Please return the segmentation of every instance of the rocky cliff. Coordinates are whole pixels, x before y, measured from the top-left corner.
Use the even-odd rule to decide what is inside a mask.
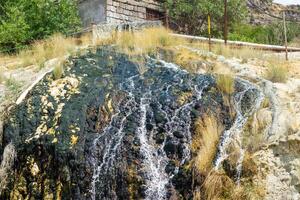
[[[65,67],[66,71],[61,79],[55,80],[51,73],[38,83],[25,100],[14,109],[4,125],[4,136],[0,151],[5,156],[13,145],[17,155],[12,169],[6,169],[7,176],[7,186],[1,193],[1,199],[174,199],[178,198],[189,199],[196,195],[204,180],[205,174],[195,174],[194,162],[198,154],[197,134],[214,134],[206,131],[205,127],[217,128],[215,134],[223,135],[216,156],[215,169],[224,169],[230,185],[240,181],[245,175],[240,173],[242,169],[240,161],[244,154],[240,143],[239,134],[247,119],[260,103],[262,95],[259,89],[249,82],[240,79],[236,80],[233,99],[231,103],[218,87],[214,76],[190,73],[181,69],[177,65],[152,57],[130,57],[105,48],[77,57],[71,57]],[[229,161],[233,156],[228,154],[231,148],[235,149],[234,159]],[[232,139],[236,144],[228,145]],[[236,108],[230,110],[231,104]]]
[[[282,16],[282,11],[286,9],[286,19],[289,21],[300,21],[300,5],[292,5],[286,6],[279,4],[271,2],[273,1],[255,0],[247,0],[247,5],[249,9],[249,19],[251,24],[262,25],[271,23],[277,20],[281,20]]]

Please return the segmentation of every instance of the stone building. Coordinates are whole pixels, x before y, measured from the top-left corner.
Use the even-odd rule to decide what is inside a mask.
[[[156,0],[81,0],[79,3],[79,13],[82,19],[84,27],[88,27],[92,24],[109,23],[117,23],[138,21],[149,20],[160,20],[164,18],[164,14],[163,9],[160,2]]]

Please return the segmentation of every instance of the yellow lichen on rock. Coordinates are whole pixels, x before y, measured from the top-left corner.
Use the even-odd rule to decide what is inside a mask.
[[[181,94],[180,94],[177,100],[177,103],[181,106],[184,104],[192,97],[193,93],[191,92],[185,92]]]
[[[77,144],[78,140],[78,136],[74,135],[71,135],[70,143],[72,147]]]

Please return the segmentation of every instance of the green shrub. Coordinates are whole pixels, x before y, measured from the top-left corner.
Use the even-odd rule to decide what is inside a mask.
[[[15,93],[20,91],[21,85],[15,78],[11,77],[9,79],[8,77],[5,81],[5,85],[10,91],[15,92]]]
[[[260,25],[238,24],[234,25],[232,30],[229,34],[229,38],[230,40],[241,41],[259,43],[265,44],[282,45],[284,44],[283,29],[283,27],[282,22],[274,22],[274,23],[266,25]],[[288,24],[287,22],[287,37],[288,41],[290,41],[300,35],[300,28],[297,24],[289,22]]]
[[[0,4],[3,11],[0,15],[0,50],[11,51],[33,42],[33,41],[43,39],[55,33],[59,32],[65,34],[71,31],[75,31],[79,28],[80,23],[76,1],[70,0],[62,0],[58,1],[48,0],[11,0],[4,3]]]

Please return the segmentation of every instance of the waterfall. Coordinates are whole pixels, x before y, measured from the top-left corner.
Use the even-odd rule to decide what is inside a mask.
[[[117,107],[117,112],[113,115],[109,124],[98,137],[94,140],[92,148],[93,150],[93,161],[92,159],[93,167],[93,174],[91,186],[91,191],[92,199],[95,200],[96,198],[96,184],[98,181],[100,188],[101,186],[103,190],[106,185],[101,185],[101,178],[103,178],[103,175],[109,175],[111,168],[109,168],[113,165],[120,146],[125,133],[123,130],[125,125],[126,120],[135,110],[136,106],[137,106],[133,96],[132,91],[134,88],[134,84],[133,79],[137,76],[133,76],[126,82],[120,84],[120,87],[127,87],[125,86],[127,83],[128,90],[128,94],[127,98],[125,102],[121,102]],[[97,159],[99,156],[99,154],[103,154],[102,159]],[[99,191],[102,192],[101,188]]]
[[[124,92],[126,97],[117,105],[109,123],[94,141],[92,149],[92,154],[93,174],[91,188],[92,199],[117,199],[117,195],[112,177],[116,177],[118,168],[123,161],[122,152],[124,149],[124,140],[130,132],[135,137],[139,148],[138,164],[136,173],[143,178],[144,198],[150,200],[161,200],[168,199],[168,189],[173,187],[172,179],[179,171],[182,166],[191,159],[190,145],[192,141],[191,124],[192,126],[192,112],[197,104],[202,101],[202,92],[213,83],[212,79],[206,78],[202,75],[190,74],[186,71],[181,69],[175,64],[147,57],[147,71],[142,74],[136,74],[124,81],[118,84],[118,90]],[[240,179],[244,154],[241,132],[249,117],[258,107],[262,99],[262,95],[258,88],[246,80],[237,79],[239,89],[233,98],[236,117],[234,122],[231,128],[223,133],[218,149],[218,154],[215,160],[215,169],[219,169],[224,161],[228,156],[228,146],[233,143],[239,150],[239,158],[236,164],[237,173],[235,178]],[[255,97],[250,108],[246,111],[243,110],[243,101],[250,95]],[[183,92],[188,92],[190,96],[180,103],[176,100],[180,95],[177,91]],[[179,163],[170,171],[166,171],[167,165],[175,159]],[[159,134],[163,134],[159,143],[156,139]],[[127,127],[132,127],[128,133]]]
[[[164,169],[167,163],[167,159],[165,154],[163,153],[163,149],[159,148],[158,150],[155,149],[152,138],[152,134],[147,134],[146,125],[146,119],[147,111],[149,108],[149,102],[151,99],[146,97],[142,97],[140,105],[140,113],[141,113],[139,126],[137,130],[137,133],[140,140],[141,146],[140,151],[144,157],[143,162],[143,166],[146,173],[146,180],[147,186],[146,195],[146,199],[166,199],[166,190],[165,186],[170,181]]]
[[[140,147],[140,153],[142,157],[140,170],[143,175],[145,182],[145,198],[162,200],[167,198],[167,186],[172,187],[171,178],[178,172],[179,166],[171,173],[166,173],[165,169],[170,159],[165,150],[170,143],[180,147],[180,166],[191,158],[190,147],[192,136],[190,131],[192,122],[191,111],[197,102],[199,102],[202,96],[202,92],[210,83],[205,79],[192,79],[186,71],[182,70],[176,65],[172,63],[168,63],[161,60],[149,59],[149,70],[157,71],[157,67],[162,73],[173,74],[170,78],[159,80],[163,82],[148,86],[142,84],[145,78],[140,75],[135,75],[122,83],[119,84],[119,89],[125,92],[127,97],[117,105],[115,114],[111,117],[111,121],[93,142],[92,153],[93,174],[90,192],[91,190],[92,199],[104,198],[108,199],[110,198],[115,199],[117,195],[110,188],[111,186],[109,177],[114,175],[114,166],[119,158],[120,150],[122,146],[123,138],[126,137],[126,130],[124,130],[128,123],[128,118],[134,116],[137,124],[135,135],[139,139]],[[174,109],[172,105],[172,101],[173,95],[170,91],[184,86],[193,95],[185,102]],[[154,138],[159,132],[160,128],[165,131],[165,136],[161,144],[157,144]],[[164,124],[158,123],[154,119],[157,112],[161,112],[163,120],[165,120]],[[148,123],[154,128],[151,130],[147,130],[146,125]],[[161,86],[167,89],[161,91]],[[173,136],[177,133],[181,137]],[[109,191],[113,193],[108,195]]]
[[[230,144],[234,144],[237,149],[238,147],[239,153],[239,157],[237,162],[236,171],[237,171],[236,178],[237,183],[239,183],[242,171],[242,164],[244,156],[244,150],[242,146],[242,136],[241,134],[244,127],[247,122],[249,116],[251,116],[259,107],[263,99],[263,93],[254,85],[248,81],[238,78],[237,77],[237,82],[241,85],[242,89],[240,92],[236,93],[233,99],[234,101],[233,105],[236,112],[236,116],[235,120],[233,124],[229,130],[225,130],[221,138],[221,141],[218,147],[218,154],[216,158],[214,167],[216,170],[220,169],[222,164],[224,160],[228,158],[229,155],[228,148]],[[242,102],[248,93],[252,94],[254,98],[255,98],[253,102],[249,102],[252,104],[251,109],[246,112],[242,112]]]

